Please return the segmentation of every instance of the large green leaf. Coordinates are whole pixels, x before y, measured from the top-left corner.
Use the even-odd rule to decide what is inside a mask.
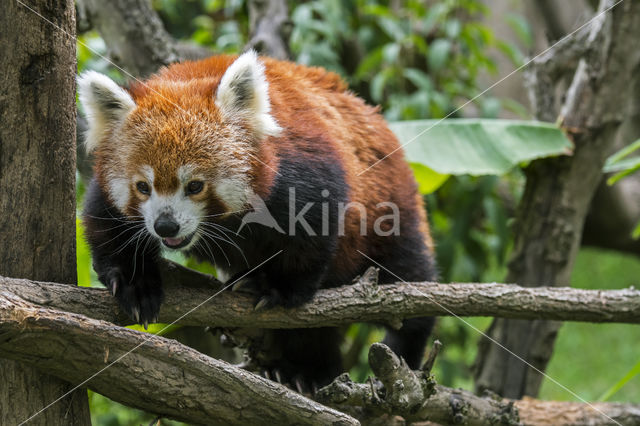
[[[448,119],[446,120],[421,120],[390,123],[391,128],[404,146],[407,158],[410,163],[419,163],[441,174],[498,175],[502,174],[522,162],[545,157],[572,154],[573,145],[555,124],[533,121],[490,119]]]

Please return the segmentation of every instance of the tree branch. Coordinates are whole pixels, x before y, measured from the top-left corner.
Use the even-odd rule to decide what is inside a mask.
[[[591,425],[609,425],[613,423],[624,425],[636,425],[640,420],[640,405],[611,403],[586,404],[570,402],[543,401],[530,398],[519,400],[503,399],[494,394],[487,393],[483,398],[468,391],[437,386],[429,370],[413,371],[384,344],[373,344],[369,352],[369,363],[377,378],[363,384],[352,382],[346,373],[338,377],[329,385],[319,390],[315,398],[328,405],[351,414],[366,424],[381,418],[400,415],[408,422],[430,421],[439,424],[461,424],[472,426],[495,425],[537,425],[541,426],[586,424]]]
[[[248,5],[249,11],[250,39],[244,49],[256,49],[259,53],[283,60],[289,59],[290,55],[288,45],[288,41],[291,31],[292,24],[288,16],[288,9],[286,0],[249,0]]]
[[[0,356],[30,364],[50,374],[78,384],[90,378],[85,386],[121,403],[171,418],[196,424],[218,425],[237,424],[255,425],[264,424],[324,424],[353,425],[358,423],[347,415],[321,405],[278,384],[224,362],[213,359],[175,341],[154,335],[138,332],[76,314],[41,307],[3,291],[0,295]]]
[[[375,274],[369,272],[355,284],[337,288],[320,290],[309,303],[294,309],[276,308],[264,311],[253,310],[255,300],[251,295],[224,291],[185,316],[191,310],[214,295],[223,285],[213,278],[166,261],[162,266],[166,297],[160,313],[160,322],[170,323],[179,320],[178,324],[220,327],[296,328],[336,326],[356,322],[374,322],[398,326],[403,319],[412,317],[457,315],[462,316],[490,316],[520,319],[549,319],[571,321],[640,323],[640,291],[634,289],[608,290],[590,290],[550,287],[527,288],[508,284],[465,284],[405,283],[377,285]],[[72,287],[60,284],[0,277],[0,294],[12,294],[37,305],[76,313],[122,325],[131,324],[131,320],[119,311],[115,299],[104,289]]]
[[[177,42],[165,30],[162,22],[148,0],[111,0],[107,2],[98,0],[77,0],[79,22],[83,31],[93,26],[108,45],[110,59],[136,77],[145,77],[155,72],[160,68],[182,59],[197,59],[209,56],[214,53],[203,47],[191,43]]]
[[[79,307],[96,316],[121,317],[106,290],[79,288],[67,293],[71,286],[0,277],[0,356],[30,364],[78,385],[89,378],[86,386],[116,401],[166,417],[197,424],[359,424],[353,417],[315,402],[282,386],[224,362],[213,359],[177,342],[159,336],[137,332],[78,314],[61,311],[41,305]],[[540,401],[529,399],[518,401],[502,400],[496,397],[479,397],[469,392],[436,386],[428,367],[414,372],[385,345],[375,343],[370,350],[369,362],[378,379],[365,384],[352,383],[345,374],[315,395],[321,401],[362,420],[399,415],[410,421],[430,420],[444,424],[462,423],[471,425],[506,424],[609,424],[608,419],[597,411],[587,409],[584,404]],[[621,424],[636,424],[640,418],[640,407],[635,405],[598,403],[596,408]],[[197,289],[201,283],[195,282],[193,287],[172,288],[172,292]],[[213,301],[215,308],[223,308],[223,303]],[[247,314],[237,311],[237,317]],[[27,288],[18,296],[23,285]],[[83,305],[92,300],[93,306]],[[196,281],[203,277],[195,274]]]

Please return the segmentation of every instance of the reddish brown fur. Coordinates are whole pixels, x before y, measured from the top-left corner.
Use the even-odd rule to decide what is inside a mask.
[[[340,162],[345,170],[350,199],[364,204],[367,209],[368,242],[359,235],[359,213],[354,209],[349,210],[346,219],[346,237],[341,239],[336,259],[338,271],[353,271],[363,260],[358,251],[374,254],[385,239],[374,235],[373,226],[376,217],[383,213],[375,205],[381,202],[394,202],[405,212],[419,212],[419,225],[428,247],[432,247],[426,217],[415,181],[400,149],[361,175],[357,175],[400,146],[376,108],[368,105],[348,91],[346,85],[337,75],[318,68],[312,68],[261,57],[265,65],[273,116],[282,128],[295,128],[297,133],[326,143],[336,162]],[[237,57],[233,56],[216,56],[199,62],[186,62],[169,66],[143,84],[134,83],[129,90],[138,107],[126,123],[140,147],[129,155],[128,167],[152,162],[159,192],[170,192],[176,189],[177,182],[173,171],[183,162],[197,162],[202,173],[211,174],[216,163],[215,156],[224,154],[212,151],[211,141],[200,136],[205,133],[220,139],[237,137],[226,133],[227,129],[214,102],[215,92],[223,73]],[[297,139],[269,137],[260,144],[247,144],[233,155],[252,156],[249,173],[254,191],[263,198],[268,192],[277,169],[279,153],[287,152],[297,156],[307,155]],[[100,147],[98,153],[97,175],[102,176],[110,161],[121,161],[121,153],[117,154],[107,147]],[[182,107],[188,114],[175,114]]]

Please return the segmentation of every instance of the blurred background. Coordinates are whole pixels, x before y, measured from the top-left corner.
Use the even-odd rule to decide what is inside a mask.
[[[380,106],[389,121],[450,117],[471,117],[532,119],[522,74],[516,73],[460,110],[454,110],[520,66],[593,15],[592,2],[576,0],[562,2],[501,0],[497,1],[462,0],[446,1],[317,0],[288,2],[287,45],[291,59],[304,64],[321,66],[341,74],[354,92],[371,104]],[[424,194],[436,248],[441,282],[503,282],[513,238],[510,226],[524,186],[524,174],[517,167],[502,175],[450,176]],[[617,324],[566,323],[561,327],[547,374],[587,400],[639,401],[640,395],[640,326]],[[640,285],[640,249],[628,232],[618,232],[620,218],[615,209],[638,209],[638,200],[602,184],[585,227],[584,244],[578,256],[571,282],[572,287],[611,289]],[[249,6],[245,0],[153,0],[151,4],[167,32],[186,49],[208,49],[213,53],[240,53],[250,40]],[[456,318],[439,318],[433,337],[445,343],[433,370],[439,384],[473,390],[472,373],[479,334]],[[99,55],[112,58],[112,53],[97,31],[84,22],[79,8],[78,72],[88,69],[100,70],[125,85],[128,77]],[[343,350],[352,379],[363,382],[369,373],[366,356],[369,344],[382,339],[385,331],[369,324],[349,326]],[[148,424],[155,416],[124,407],[96,394],[91,394],[92,421],[99,425]],[[186,340],[204,351],[236,361],[238,352],[220,347],[214,334],[195,333],[175,327],[167,335]],[[80,285],[100,285],[92,271],[90,257],[78,222],[78,273]],[[576,398],[545,379],[539,397],[543,399],[572,400]],[[83,192],[89,172],[81,169],[78,174],[78,206],[82,205]],[[491,318],[465,318],[482,331],[491,323]],[[212,274],[213,268],[176,257],[178,261]],[[625,190],[640,195],[640,181],[627,182]],[[162,424],[176,423],[161,419]]]

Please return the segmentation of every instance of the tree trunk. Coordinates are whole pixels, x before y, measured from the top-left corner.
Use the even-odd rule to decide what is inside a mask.
[[[574,156],[535,161],[527,170],[527,182],[516,220],[514,249],[507,280],[525,286],[545,285],[550,286],[569,285],[572,268],[580,243],[583,226],[590,202],[601,178],[604,161],[611,152],[616,133],[629,112],[632,94],[628,89],[638,77],[637,69],[640,64],[640,52],[631,40],[640,39],[640,2],[623,2],[594,21],[587,30],[587,49],[577,68],[560,114],[563,126],[575,143]],[[528,321],[496,319],[488,331],[488,336],[503,345],[509,352],[485,338],[481,340],[476,368],[476,390],[489,389],[505,397],[514,398],[537,394],[543,377],[520,359],[524,360],[543,372],[551,356],[559,323],[547,321]],[[549,67],[555,66],[551,52],[538,60],[534,66],[544,66],[543,59],[550,58]],[[615,2],[602,0],[599,11],[612,6]],[[536,81],[543,81],[538,74]]]
[[[27,6],[15,1],[4,1],[0,18],[0,50],[3,56],[0,66],[0,212],[2,235],[0,247],[0,274],[42,280],[51,280],[72,284],[76,282],[75,231],[75,30],[74,3],[70,0],[51,0],[47,2],[30,2]],[[73,385],[16,362],[2,359],[0,365],[0,424],[11,425],[21,423],[70,390]],[[86,389],[78,389],[34,418],[31,424],[88,425],[90,421]]]
[[[290,54],[288,42],[292,27],[288,14],[287,2],[284,0],[272,0],[268,1],[260,0],[250,0],[248,3],[249,15],[250,39],[244,49],[254,49],[261,54],[282,60],[286,60],[290,58]]]

